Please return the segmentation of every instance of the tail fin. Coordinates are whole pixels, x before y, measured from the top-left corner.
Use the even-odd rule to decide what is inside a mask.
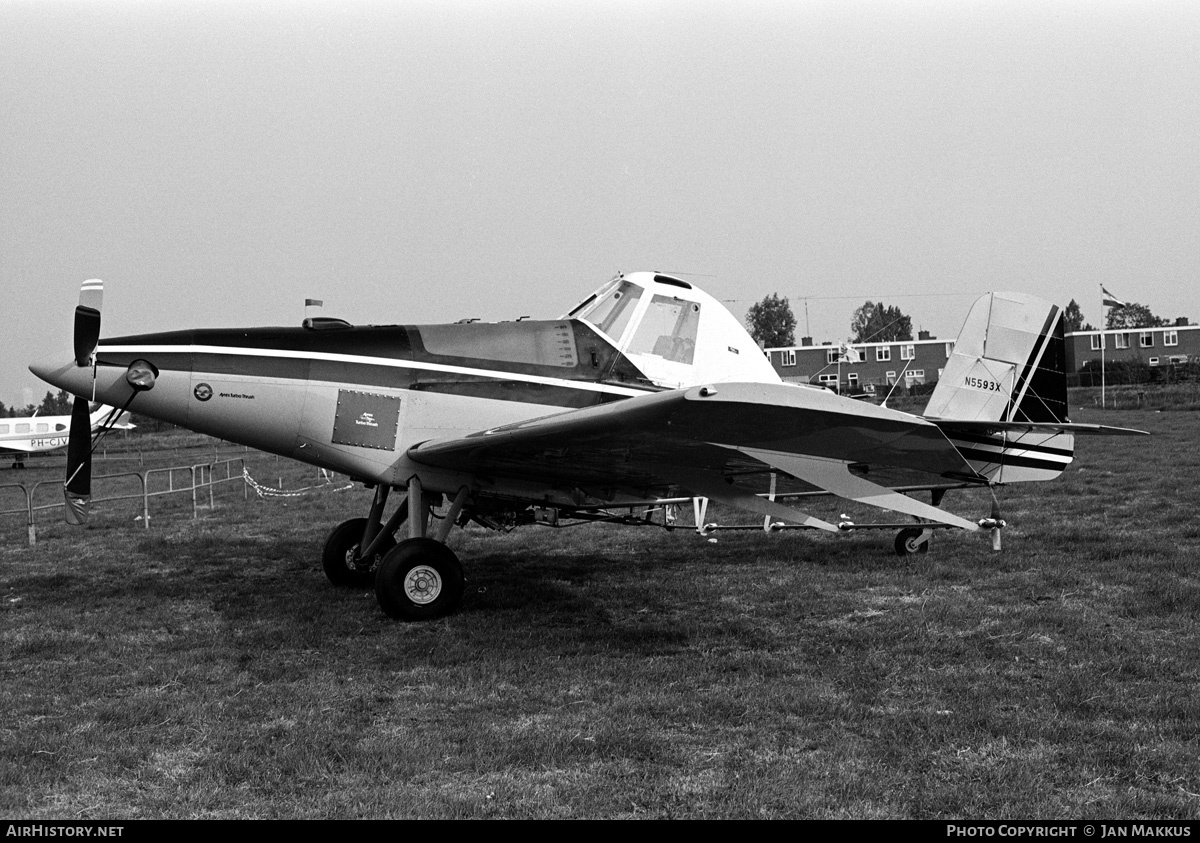
[[[1067,421],[1067,397],[1063,327],[1060,307],[1033,296],[1019,293],[990,293],[977,300],[970,310],[951,355],[926,408],[925,417],[933,419],[1050,423]]]
[[[950,357],[926,408],[925,417],[937,424],[978,472],[997,483],[1052,479],[1062,473],[1073,457],[1074,437],[1068,417],[1062,309],[1035,296],[1018,293],[990,293],[977,300],[971,309]]]

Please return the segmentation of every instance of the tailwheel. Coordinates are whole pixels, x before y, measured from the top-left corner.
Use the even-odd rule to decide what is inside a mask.
[[[897,535],[894,544],[896,555],[902,557],[912,554],[928,552],[932,530],[916,527],[902,529]]]
[[[431,538],[410,538],[398,544],[386,554],[376,573],[375,585],[378,602],[385,613],[394,618],[411,621],[432,619],[452,613],[461,604],[464,588],[464,578],[461,565],[456,555],[445,545]]]
[[[385,556],[396,544],[390,536],[385,537],[378,551],[368,560],[359,558],[360,546],[367,522],[367,518],[355,518],[338,525],[331,533],[324,548],[322,561],[324,572],[331,583],[336,586],[369,587],[374,580],[375,572]]]

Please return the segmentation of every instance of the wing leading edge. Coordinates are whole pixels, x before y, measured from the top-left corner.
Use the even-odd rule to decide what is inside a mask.
[[[410,449],[407,456],[418,463],[488,478],[506,478],[564,489],[582,489],[599,499],[612,500],[615,495],[662,496],[679,487],[698,495],[831,531],[837,528],[788,505],[767,501],[729,484],[738,475],[778,470],[834,495],[972,530],[977,525],[892,490],[889,486],[932,486],[983,481],[935,424],[911,415],[817,391],[783,384],[721,383],[653,394],[482,431],[462,438],[428,441]]]

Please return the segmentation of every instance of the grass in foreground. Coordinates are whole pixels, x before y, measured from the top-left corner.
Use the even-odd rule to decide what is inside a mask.
[[[1060,481],[1004,489],[1005,551],[993,555],[985,537],[941,532],[929,556],[896,560],[889,535],[719,534],[715,543],[691,533],[592,526],[497,535],[471,529],[452,539],[470,577],[463,612],[432,624],[404,625],[385,619],[370,592],[332,588],[319,570],[320,547],[335,522],[364,512],[364,493],[329,488],[291,499],[241,501],[240,491],[195,522],[187,506],[154,518],[148,532],[117,510],[84,531],[46,523],[33,550],[25,548],[22,522],[7,518],[0,556],[0,813],[14,818],[249,817],[1058,817],[1195,818],[1200,815],[1196,687],[1200,662],[1197,497],[1196,413],[1110,413],[1077,419],[1152,429],[1153,439],[1084,439],[1077,462]],[[946,506],[971,518],[986,514],[989,497],[951,493]],[[285,487],[311,485],[311,470],[297,468]],[[250,467],[261,477],[280,463]]]

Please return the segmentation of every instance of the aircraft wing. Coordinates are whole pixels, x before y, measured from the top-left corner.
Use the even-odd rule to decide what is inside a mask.
[[[983,481],[935,424],[915,416],[788,384],[722,383],[656,393],[478,432],[461,438],[425,441],[407,452],[416,463],[470,473],[481,478],[508,478],[576,492],[589,499],[610,500],[621,494],[647,498],[685,491],[757,512],[834,531],[836,527],[790,506],[758,497],[733,482],[741,476],[776,471],[795,477],[812,488],[895,511],[975,530],[977,525],[892,490],[900,486],[944,486]]]

